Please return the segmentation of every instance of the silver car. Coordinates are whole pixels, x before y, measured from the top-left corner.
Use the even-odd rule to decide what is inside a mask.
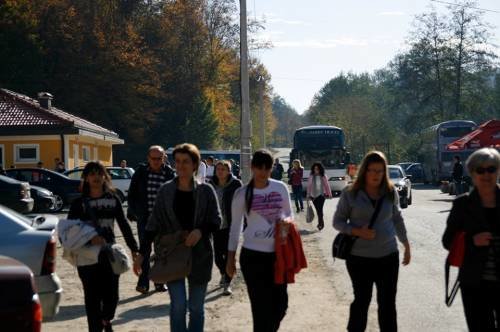
[[[56,253],[56,240],[54,234],[53,226],[47,228],[52,230],[45,230],[43,224],[40,220],[33,220],[22,215],[12,210],[0,205],[0,254],[11,257],[27,265],[32,271],[35,277],[35,282],[42,307],[43,318],[52,318],[58,311],[62,293],[61,282],[55,271]]]
[[[401,166],[397,165],[389,165],[389,176],[390,180],[393,184],[398,192],[400,199],[400,204],[401,208],[406,208],[412,204],[412,189],[411,176],[407,175],[404,171]]]

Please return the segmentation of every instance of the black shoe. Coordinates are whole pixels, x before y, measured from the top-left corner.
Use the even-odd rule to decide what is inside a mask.
[[[111,322],[108,321],[106,322],[103,321],[104,325],[103,324],[104,330],[104,332],[113,332],[113,330]]]
[[[147,294],[149,291],[148,287],[144,286],[142,286],[138,285],[137,287],[136,285],[136,291],[142,294]]]
[[[298,207],[296,210],[297,213],[300,213],[300,209]]]
[[[164,284],[158,284],[160,285],[155,285],[155,291],[158,292],[164,292],[168,291],[168,287]]]

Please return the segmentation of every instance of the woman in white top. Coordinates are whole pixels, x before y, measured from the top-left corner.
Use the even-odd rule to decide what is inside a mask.
[[[230,232],[228,250],[227,274],[231,277],[236,273],[236,262],[235,255],[243,225],[243,219],[246,218],[246,225],[243,235],[243,245],[240,257],[240,265],[247,288],[251,304],[254,331],[261,332],[272,332],[277,331],[286,313],[288,302],[287,288],[286,284],[278,285],[274,283],[274,264],[275,260],[274,243],[274,233],[276,222],[282,222],[293,217],[289,192],[287,187],[283,182],[270,179],[273,162],[272,155],[266,150],[259,150],[254,153],[251,165],[253,176],[248,185],[241,188],[235,193],[232,204],[232,222]]]
[[[312,165],[310,175],[308,179],[307,190],[307,195],[308,199],[312,201],[316,210],[318,218],[318,223],[317,228],[321,231],[324,227],[324,223],[323,208],[326,198],[332,198],[332,194],[328,180],[325,174],[325,170],[322,164],[317,162]]]

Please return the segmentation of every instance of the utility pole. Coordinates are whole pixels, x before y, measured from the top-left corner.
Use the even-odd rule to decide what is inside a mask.
[[[265,127],[265,121],[264,106],[263,97],[264,93],[265,83],[263,76],[259,75],[257,79],[259,90],[259,116],[260,138],[260,142],[261,148],[266,148]]]
[[[249,86],[248,63],[247,27],[247,23],[246,0],[240,0],[240,68],[241,102],[240,134],[241,144],[241,156],[240,158],[241,162],[240,169],[243,182],[248,182],[251,176],[250,163],[252,150],[251,145],[251,139],[252,133],[249,100]]]

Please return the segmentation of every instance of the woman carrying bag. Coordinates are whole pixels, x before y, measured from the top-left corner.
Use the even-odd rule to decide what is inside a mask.
[[[162,234],[173,234],[181,231],[185,232],[184,245],[191,248],[191,270],[186,272],[186,275],[176,280],[167,281],[168,290],[171,299],[170,308],[170,331],[175,332],[201,332],[204,328],[204,302],[208,283],[211,278],[213,259],[213,251],[211,241],[212,234],[220,228],[221,217],[214,189],[208,184],[196,182],[195,173],[199,166],[200,160],[200,154],[198,148],[191,144],[185,143],[175,147],[172,154],[174,158],[177,177],[163,185],[159,190],[153,210],[146,226],[146,241],[140,251],[141,253],[151,247],[151,243],[155,241],[155,255],[159,255],[164,251],[161,246],[175,246],[175,243],[161,243]],[[134,263],[134,272],[140,275],[143,256],[139,255]],[[186,309],[189,310],[190,323],[186,324]],[[151,277],[155,273],[155,265],[161,261],[155,261],[154,265],[151,270]],[[186,291],[186,278],[189,286],[188,295]]]
[[[399,205],[399,197],[387,174],[387,161],[382,152],[372,151],[365,156],[361,164],[357,178],[354,183],[343,191],[333,218],[333,225],[339,232],[357,237],[346,260],[347,269],[353,285],[354,299],[350,307],[350,312],[347,330],[351,332],[362,331],[366,330],[368,310],[371,300],[373,284],[377,287],[378,317],[380,332],[397,332],[396,296],[399,266],[399,256],[396,235],[405,248],[402,264],[407,265],[411,260],[410,247],[406,234],[406,230]],[[373,215],[378,209],[378,214],[374,220],[372,228],[368,227]]]
[[[275,264],[276,260],[275,245],[275,230],[277,223],[287,229],[287,220],[292,217],[291,204],[287,187],[283,182],[271,179],[271,173],[273,162],[272,155],[266,150],[259,150],[254,153],[251,164],[253,177],[247,185],[237,190],[232,203],[232,221],[228,249],[227,273],[232,278],[236,272],[236,260],[235,256],[243,226],[243,219],[246,218],[246,227],[243,232],[243,245],[240,256],[240,264],[250,300],[253,320],[253,332],[274,332],[278,330],[281,322],[285,315],[288,305],[287,283],[279,284],[275,283]]]
[[[124,215],[121,201],[115,193],[111,185],[111,179],[104,166],[99,162],[88,162],[83,170],[82,175],[83,182],[82,197],[75,200],[71,205],[67,218],[71,220],[78,219],[84,221],[96,229],[98,235],[94,236],[90,241],[89,246],[102,246],[95,264],[83,264],[81,260],[76,257],[77,270],[83,285],[88,326],[90,332],[112,331],[111,323],[117,307],[119,298],[119,276],[113,272],[108,254],[104,249],[105,244],[115,244],[114,223],[115,219],[134,258],[138,253],[138,247],[129,224]]]
[[[307,196],[309,201],[310,199],[313,203],[318,217],[318,223],[317,228],[321,231],[324,227],[324,220],[323,209],[325,201],[328,197],[328,199],[332,198],[332,194],[328,180],[325,174],[325,170],[322,164],[317,162],[312,165],[310,175],[308,179],[307,190]]]
[[[455,238],[459,233],[464,232],[462,247],[465,249],[463,256],[463,262],[460,268],[458,278],[460,285],[464,311],[469,331],[498,331],[500,324],[500,188],[497,182],[500,174],[500,155],[498,151],[492,148],[483,148],[470,155],[466,162],[466,166],[472,178],[474,189],[469,193],[463,194],[455,199],[447,221],[447,226],[442,238],[443,245],[449,251]]]

